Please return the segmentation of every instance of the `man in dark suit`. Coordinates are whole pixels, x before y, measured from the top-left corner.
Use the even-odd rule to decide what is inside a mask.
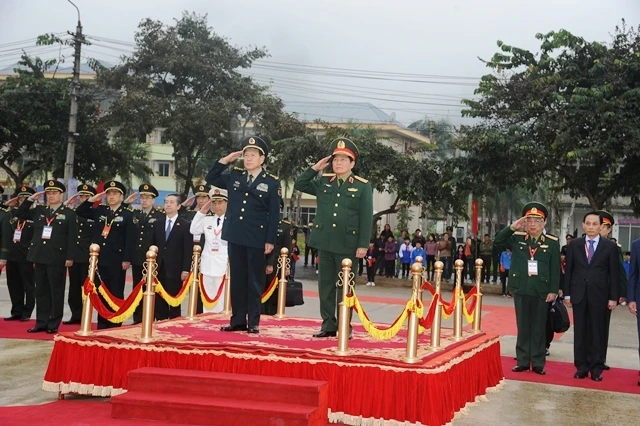
[[[636,316],[638,334],[640,342],[640,316],[638,316],[638,305],[640,302],[640,239],[632,241],[631,250],[630,273],[629,275],[627,289],[627,298],[628,308],[631,313]],[[640,381],[638,381],[638,386],[640,386]],[[639,355],[640,353],[640,347],[639,349]]]
[[[604,366],[605,348],[607,344],[605,328],[607,323],[608,311],[616,308],[620,295],[620,268],[617,248],[615,243],[600,236],[602,221],[598,212],[590,212],[583,217],[583,225],[585,237],[577,238],[568,246],[567,251],[565,275],[565,305],[573,308],[574,330],[574,363],[577,369],[574,378],[584,379],[590,371],[592,380],[601,382]]]
[[[105,183],[105,191],[99,193],[80,204],[76,210],[77,215],[84,218],[95,220],[92,242],[101,246],[98,265],[98,270],[100,285],[106,285],[110,292],[117,298],[124,299],[124,292],[126,272],[130,267],[134,252],[136,229],[133,219],[133,209],[123,202],[126,189],[122,183],[113,180]],[[121,324],[112,323],[99,315],[98,320],[98,328],[101,329],[121,326]],[[92,204],[103,199],[106,195],[107,204],[101,204],[94,208]]]
[[[279,180],[274,176],[269,174],[262,168],[268,155],[268,147],[265,141],[256,136],[249,136],[242,141],[243,150],[231,153],[214,164],[205,178],[208,184],[228,190],[228,205],[221,237],[229,243],[228,248],[230,262],[232,315],[229,326],[223,327],[223,331],[246,331],[258,334],[261,309],[261,295],[265,280],[266,256],[274,250],[279,220]],[[235,167],[228,173],[222,173],[243,154],[244,169]]]
[[[166,291],[173,296],[177,295],[181,288],[183,281],[187,278],[191,266],[193,243],[189,221],[179,216],[180,198],[178,194],[170,194],[165,199],[164,208],[166,216],[154,223],[153,244],[158,247],[157,263],[158,273],[158,279]],[[181,306],[172,307],[161,297],[157,295],[155,307],[155,320],[162,320],[181,316]]]
[[[36,326],[27,331],[32,333],[45,331],[50,334],[56,334],[63,315],[66,275],[66,268],[73,265],[73,252],[77,235],[77,224],[75,212],[62,204],[62,197],[66,189],[63,184],[55,180],[48,180],[44,186],[46,195],[47,205],[31,207],[35,200],[42,196],[43,192],[35,193],[22,203],[15,213],[15,217],[21,220],[31,219],[34,224],[34,231],[32,241],[28,253],[27,260],[36,264],[34,269],[36,288]]]

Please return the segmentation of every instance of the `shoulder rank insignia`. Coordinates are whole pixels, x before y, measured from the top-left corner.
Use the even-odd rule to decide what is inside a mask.
[[[622,245],[619,243],[617,243],[618,248],[622,248]]]
[[[321,175],[323,176],[321,177],[334,177],[336,176],[335,173],[325,173]]]
[[[270,173],[267,173],[268,177],[269,176],[277,181],[279,180],[279,177]]]
[[[526,236],[527,234],[526,232],[522,231],[516,231],[512,234],[515,235],[522,236]]]
[[[557,242],[559,240],[557,236],[550,234],[545,234],[545,237]]]
[[[363,183],[368,183],[368,180],[359,176],[355,175],[354,174],[354,178],[359,181]]]
[[[246,170],[244,169],[236,166],[235,165],[233,169],[237,171],[243,172]]]

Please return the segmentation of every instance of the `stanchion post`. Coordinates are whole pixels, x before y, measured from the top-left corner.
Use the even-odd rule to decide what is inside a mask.
[[[197,313],[197,304],[199,293],[200,271],[200,263],[202,248],[197,244],[193,245],[192,265],[192,269],[191,274],[193,278],[189,295],[188,310],[186,319],[191,320],[195,320]]]
[[[277,307],[277,311],[275,317],[281,319],[286,318],[285,312],[286,304],[286,296],[287,284],[286,273],[290,266],[289,251],[285,246],[280,252],[280,256],[278,260],[278,265],[280,269],[280,277],[278,285]]]
[[[79,336],[88,336],[92,334],[91,325],[92,315],[93,311],[89,294],[87,295],[83,303],[83,305],[80,330],[76,331],[75,334]],[[91,282],[95,282],[95,278],[97,267],[100,248],[99,244],[91,244],[89,248],[90,254],[88,276]],[[81,289],[84,293],[84,288]]]
[[[483,295],[481,292],[481,285],[480,285],[483,266],[483,260],[479,258],[475,262],[475,275],[476,295],[477,299],[474,313],[473,328],[474,333],[481,333],[481,325],[482,305],[482,301]]]
[[[436,298],[436,305],[434,317],[431,328],[430,345],[429,350],[434,352],[442,349],[440,344],[441,338],[442,305],[440,298],[441,290],[441,283],[444,266],[443,262],[437,261],[434,266],[435,272],[435,293],[433,297]]]
[[[464,339],[463,334],[463,313],[464,293],[462,290],[462,274],[464,267],[464,260],[459,259],[454,262],[455,268],[456,278],[454,290],[455,294],[454,326],[454,341],[460,341]]]
[[[155,306],[155,287],[154,282],[156,267],[157,247],[152,245],[146,255],[146,289],[143,296],[143,317],[142,321],[141,334],[137,341],[148,343],[153,340],[152,334],[153,330],[153,326]]]
[[[231,281],[230,268],[228,263],[226,277],[224,285],[225,285],[224,292],[224,303],[223,310],[220,314],[227,315],[232,315],[231,300],[231,290],[230,292]]]
[[[419,318],[414,309],[414,311],[409,312],[406,353],[403,359],[404,363],[412,364],[420,362],[421,360],[417,355]],[[416,257],[416,262],[411,267],[411,272],[413,281],[412,292],[412,299],[414,303],[414,306],[417,306],[418,298],[418,294],[422,285],[421,279],[422,277],[422,264]]]
[[[338,348],[336,352],[337,355],[344,356],[349,355],[348,343],[349,341],[349,332],[350,312],[346,302],[350,284],[351,276],[352,261],[346,257],[342,262],[342,300],[339,305],[338,344]]]

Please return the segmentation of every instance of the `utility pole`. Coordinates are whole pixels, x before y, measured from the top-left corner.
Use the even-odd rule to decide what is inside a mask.
[[[74,162],[76,139],[78,135],[77,130],[78,106],[78,95],[80,71],[81,47],[83,39],[82,28],[79,10],[75,4],[69,0],[66,0],[76,8],[78,15],[78,19],[76,29],[74,36],[74,63],[73,76],[71,86],[71,100],[69,121],[68,134],[68,141],[64,174],[64,183],[68,190],[70,181],[73,177],[74,169]]]

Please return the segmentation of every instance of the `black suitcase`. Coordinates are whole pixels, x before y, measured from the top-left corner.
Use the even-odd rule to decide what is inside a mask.
[[[304,304],[303,295],[303,287],[301,282],[291,280],[287,282],[286,301],[286,307],[290,307],[302,305]]]

